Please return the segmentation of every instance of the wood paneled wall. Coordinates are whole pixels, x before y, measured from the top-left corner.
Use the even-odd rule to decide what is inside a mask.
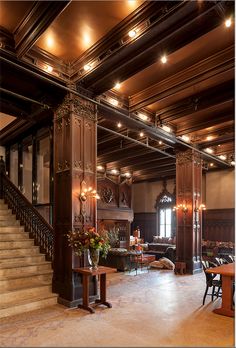
[[[135,213],[134,216],[134,220],[131,227],[131,235],[136,227],[139,225],[141,238],[146,242],[152,242],[153,240],[153,236],[158,234],[157,233],[157,213]]]
[[[234,226],[235,222],[235,209],[210,209],[203,212],[203,240],[222,241],[230,241],[234,242],[235,238],[235,230]]]

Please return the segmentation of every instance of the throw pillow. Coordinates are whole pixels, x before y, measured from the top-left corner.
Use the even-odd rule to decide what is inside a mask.
[[[158,243],[159,241],[159,236],[153,236],[153,243]]]
[[[157,268],[161,269],[165,267],[164,266],[160,261],[154,261],[150,263],[149,266],[153,268]]]
[[[171,269],[169,270],[173,270],[175,269],[175,265],[172,261],[167,258],[164,257],[159,260],[162,264],[163,264],[164,268]]]

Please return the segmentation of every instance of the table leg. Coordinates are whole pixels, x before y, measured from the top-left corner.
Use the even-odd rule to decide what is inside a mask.
[[[95,310],[90,306],[89,305],[89,276],[85,274],[84,273],[82,278],[83,292],[83,303],[78,305],[78,308],[84,309],[89,311],[91,313],[95,313]]]
[[[104,273],[105,274],[101,274],[100,281],[100,299],[99,299],[94,302],[105,305],[109,308],[113,308],[112,307],[111,303],[107,302],[106,299],[106,274]]]
[[[233,297],[232,288],[232,279],[231,277],[222,275],[222,305],[221,307],[214,310],[214,313],[231,317],[235,316],[234,315],[234,311],[232,308],[232,295]]]

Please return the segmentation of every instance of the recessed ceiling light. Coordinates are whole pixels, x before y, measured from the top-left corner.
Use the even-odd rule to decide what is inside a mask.
[[[142,131],[139,133],[140,137],[143,137],[144,135],[144,133]]]
[[[213,167],[214,165],[214,163],[210,163],[210,166]]]
[[[162,145],[163,142],[161,141],[157,142],[160,144],[158,145]]]
[[[231,18],[227,18],[229,19],[225,20],[225,25],[228,29],[230,27],[232,23]]]
[[[117,125],[118,128],[121,128],[122,126],[121,122],[118,122]]]
[[[161,61],[164,65],[167,61],[167,59],[166,55],[164,55],[161,57]]]
[[[46,69],[48,72],[52,72],[53,70],[54,69],[50,66],[48,65],[47,64]]]
[[[85,64],[83,68],[86,72],[87,71],[91,70],[91,65],[87,64],[86,65]]]
[[[119,102],[115,99],[110,98],[109,101],[113,106],[118,106]]]
[[[148,118],[148,116],[144,114],[140,113],[138,113],[138,117],[143,120],[146,121]]]
[[[222,146],[220,145],[222,144],[218,144],[218,147]]]
[[[119,90],[121,86],[122,85],[118,82],[117,82],[114,87],[115,89]]]
[[[206,139],[208,141],[212,140],[213,138],[213,136],[207,136]]]
[[[130,38],[134,38],[136,35],[136,31],[134,30],[130,30],[128,33],[128,34]]]
[[[214,152],[213,149],[209,148],[206,148],[204,151],[210,154],[212,154]]]
[[[116,169],[112,169],[111,172],[111,173],[116,174],[117,174],[118,171]]]
[[[182,138],[182,140],[186,141],[184,142],[189,142],[190,141],[190,137],[186,135],[183,135]]]
[[[226,156],[225,155],[221,155],[218,157],[222,160],[226,160]]]
[[[100,165],[98,165],[97,168],[97,170],[103,170],[103,167]]]
[[[171,132],[171,128],[169,126],[165,125],[163,125],[162,128],[164,130],[167,132]]]

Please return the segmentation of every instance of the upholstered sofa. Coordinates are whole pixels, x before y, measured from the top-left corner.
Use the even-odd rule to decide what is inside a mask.
[[[144,253],[149,254],[155,255],[157,260],[162,257],[165,257],[169,259],[173,262],[175,262],[176,252],[175,239],[169,238],[162,238],[158,236],[154,236],[153,238],[153,242],[151,243],[147,243],[143,245]]]

